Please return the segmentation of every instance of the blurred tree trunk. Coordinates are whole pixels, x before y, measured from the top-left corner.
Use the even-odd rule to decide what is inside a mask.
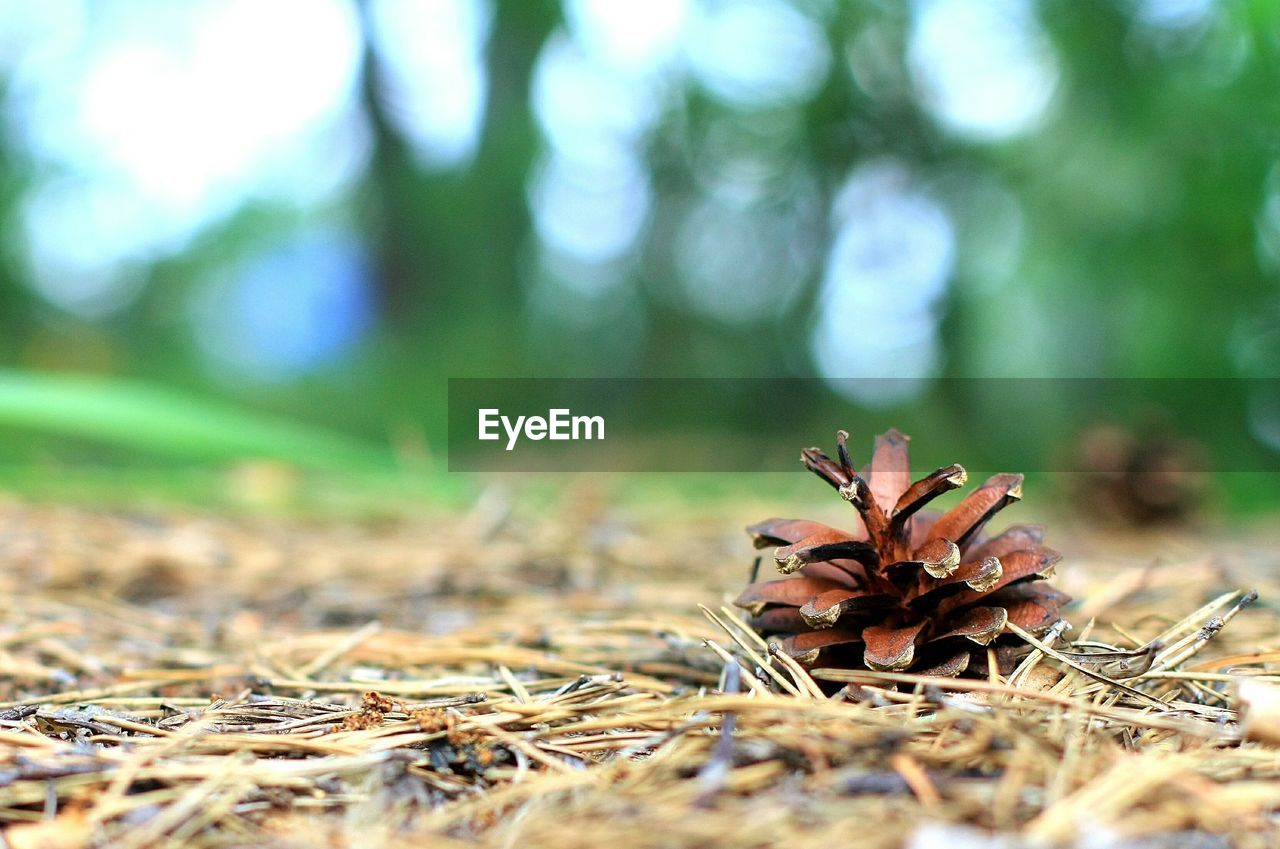
[[[385,93],[386,68],[368,36],[368,0],[359,0],[366,31],[361,97],[374,140],[363,212],[377,260],[381,303],[388,324],[417,332],[429,327],[447,335],[458,329],[476,351],[476,333],[510,340],[510,322],[515,321],[521,300],[518,244],[527,236],[529,221],[524,195],[525,178],[538,151],[538,137],[530,107],[529,92],[534,65],[544,41],[560,20],[559,5],[551,0],[498,4],[485,56],[488,75],[487,94],[480,142],[474,161],[460,170],[427,171],[419,165],[388,114]],[[452,327],[440,326],[446,314]]]

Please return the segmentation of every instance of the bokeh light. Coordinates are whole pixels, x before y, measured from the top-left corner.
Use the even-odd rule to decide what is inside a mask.
[[[831,64],[830,49],[822,26],[795,6],[780,0],[741,0],[741,2],[704,4],[700,6],[687,42],[690,66],[697,80],[713,95],[730,105],[746,109],[762,109],[801,102],[814,94],[825,79]]]
[[[603,160],[576,162],[564,156],[553,154],[535,174],[530,192],[537,232],[549,245],[588,261],[603,261],[618,258],[634,244],[644,222],[649,204],[647,174],[634,157],[624,156],[613,162]]]
[[[780,196],[756,196],[734,181],[692,203],[680,222],[675,237],[675,266],[683,303],[698,313],[731,323],[751,323],[786,313],[800,294],[822,248],[816,231],[821,221],[816,190],[801,177],[795,180],[793,193]]]
[[[811,347],[818,370],[839,391],[865,403],[889,403],[916,394],[941,365],[936,306],[953,270],[955,230],[944,207],[923,189],[905,166],[892,160],[864,164],[851,175],[836,198],[832,217],[838,229],[827,260]],[[845,380],[849,378],[890,378],[894,380]]]
[[[487,95],[487,70],[482,57],[494,16],[492,4],[483,0],[373,0],[368,7],[371,36],[383,63],[382,96],[388,114],[422,163],[429,168],[459,167],[469,162],[479,144]]]
[[[598,60],[625,74],[643,76],[660,73],[675,59],[683,43],[690,10],[690,0],[650,0],[644,3],[621,3],[614,0],[570,0],[565,5],[565,14],[576,39]]]
[[[663,76],[675,51],[674,37],[684,9],[680,4],[659,5],[658,18],[638,26],[624,4],[579,3],[569,7],[570,31],[557,30],[543,47],[535,67],[530,102],[545,141],[545,149],[529,177],[527,194],[535,231],[541,240],[533,301],[539,306],[530,319],[536,324],[557,313],[581,323],[585,296],[604,312],[587,326],[610,320],[606,302],[617,302],[616,296],[605,298],[605,293],[628,285],[627,259],[637,248],[650,213],[652,194],[649,174],[642,157],[642,145],[663,112],[666,86]]]
[[[1021,0],[999,3],[975,3],[968,0],[920,0],[914,6],[909,55],[914,80],[926,107],[948,128],[979,140],[1003,139],[1031,130],[1043,118],[1057,84],[1059,73],[1051,47],[1041,33],[1029,2]]]
[[[1136,4],[1137,18],[1141,23],[1165,28],[1178,29],[1194,27],[1205,21],[1215,4],[1215,0],[1140,0]]]
[[[195,339],[211,363],[212,373],[224,379],[271,383],[307,374],[342,358],[361,340],[373,321],[374,303],[369,262],[358,240],[348,232],[323,227],[304,231],[232,266],[207,281],[193,296],[188,314]]]
[[[93,314],[125,305],[132,287],[133,267],[182,249],[201,228],[234,212],[249,199],[263,197],[313,204],[349,184],[363,167],[367,145],[353,101],[360,64],[360,30],[353,6],[340,0],[201,0],[184,4],[126,3],[84,5],[77,14],[42,18],[39,42],[20,53],[12,63],[6,115],[7,135],[36,165],[32,201],[24,208],[25,261],[40,293],[64,309]],[[62,249],[69,239],[79,244],[73,251]]]

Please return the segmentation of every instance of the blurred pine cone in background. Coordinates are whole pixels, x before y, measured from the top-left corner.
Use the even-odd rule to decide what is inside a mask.
[[[1003,671],[1011,670],[1017,639],[1001,636],[1008,621],[1039,634],[1060,619],[1059,608],[1070,598],[1037,579],[1051,575],[1060,554],[1042,545],[1043,527],[1018,525],[988,539],[982,528],[1002,507],[1021,498],[1022,475],[995,474],[945,515],[920,509],[939,495],[964,485],[968,476],[960,464],[943,467],[912,483],[906,436],[893,429],[877,438],[872,459],[863,477],[856,472],[846,448],[847,433],[837,434],[837,460],[812,447],[801,453],[805,466],[831,485],[858,511],[852,529],[845,531],[804,519],[770,519],[748,528],[757,547],[778,546],[774,556],[779,571],[791,577],[750,584],[734,603],[751,613],[751,624],[767,636],[779,636],[782,649],[806,665],[912,671],[951,676],[986,666],[986,646],[997,645]]]
[[[1101,424],[1088,428],[1077,441],[1078,492],[1073,500],[1100,517],[1139,526],[1174,523],[1184,520],[1196,512],[1203,500],[1208,481],[1203,470],[1202,453],[1194,442],[1155,431],[1142,435],[1115,425]]]

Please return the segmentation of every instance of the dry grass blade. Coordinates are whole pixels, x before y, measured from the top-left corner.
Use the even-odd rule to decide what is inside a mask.
[[[728,518],[636,517],[631,525],[583,508],[580,520],[508,517],[498,526],[458,523],[455,517],[376,528],[265,525],[201,518],[114,516],[10,505],[0,520],[0,818],[10,848],[77,847],[549,846],[558,849],[796,845],[923,846],[922,822],[959,847],[980,828],[992,847],[1026,838],[1070,847],[1082,833],[1173,846],[1219,835],[1244,848],[1275,845],[1280,753],[1260,723],[1250,739],[1236,723],[1238,680],[1265,685],[1280,678],[1276,611],[1263,606],[1237,617],[1246,596],[1232,592],[1206,602],[1179,571],[1144,570],[1140,591],[1110,595],[1104,618],[1071,641],[1064,626],[1041,638],[1009,678],[931,678],[902,672],[808,670],[770,648],[732,609],[716,609],[742,577],[722,532],[750,510],[734,508]],[[1234,574],[1258,581],[1264,598],[1280,597],[1277,571],[1250,554],[1230,563]],[[1103,662],[1140,656],[1155,642],[1150,670],[1109,675]],[[1084,561],[1069,570],[1083,582],[1112,580],[1108,568]],[[1272,716],[1255,691],[1256,723]],[[1066,587],[1074,596],[1089,597],[1088,584]],[[1194,610],[1175,623],[1168,611]],[[1218,557],[1231,547],[1212,539]]]

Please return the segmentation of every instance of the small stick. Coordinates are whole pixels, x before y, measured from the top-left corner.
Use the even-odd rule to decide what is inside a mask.
[[[721,614],[749,637],[762,649],[768,650],[768,642],[762,637],[730,607],[726,606],[721,606]]]
[[[703,788],[696,803],[701,807],[708,806],[716,793],[723,789],[733,765],[733,735],[736,723],[736,711],[723,711],[720,733],[711,757],[698,772],[698,782]],[[725,667],[723,693],[728,694],[740,693],[741,667],[737,660],[731,658]]]
[[[748,645],[714,613],[704,605],[699,604],[699,607],[707,617],[720,627],[743,649],[759,668],[763,669],[780,686],[794,696],[799,696],[800,692],[791,682],[786,680],[773,666]]]
[[[1008,678],[1008,684],[1016,684],[1020,686],[1030,672],[1040,661],[1044,657],[1044,653],[1035,648],[1019,665]],[[1044,641],[1047,645],[1052,646],[1072,626],[1064,619],[1058,619],[1046,633]]]
[[[1175,642],[1175,637],[1190,629],[1199,628],[1193,624],[1203,621],[1219,608],[1240,597],[1241,593],[1238,589],[1220,595],[1168,628],[1155,638],[1168,645]]]
[[[1175,652],[1175,645],[1164,651],[1164,659],[1159,658],[1152,668],[1158,671],[1171,668],[1184,662],[1196,654],[1232,619],[1244,608],[1257,599],[1258,595],[1256,590],[1251,590],[1239,598],[1230,608],[1219,617],[1212,618],[1195,634],[1189,645]]]
[[[312,678],[344,654],[358,646],[370,637],[378,633],[381,629],[381,623],[375,620],[369,622],[354,632],[327,651],[317,656],[309,663],[298,669],[298,677],[305,678]]]
[[[734,660],[733,656],[713,641],[709,640],[705,640],[704,645],[715,653],[723,662],[727,663]],[[755,676],[748,671],[746,680],[753,693],[758,693],[769,694],[768,688]],[[798,693],[792,693],[798,696]]]
[[[1106,684],[1136,699],[1147,703],[1162,710],[1169,710],[1170,706],[1164,702],[1147,694],[1122,684],[1100,673],[1089,670],[1084,666],[1046,645],[1016,624],[1009,622],[1005,626],[1011,631],[1034,647],[1039,649],[1045,654],[1071,667],[1092,679]]]
[[[770,656],[777,659],[790,673],[798,686],[803,688],[807,694],[819,699],[825,699],[826,696],[803,667],[794,659],[781,650],[775,645],[770,645]]]
[[[908,786],[926,809],[934,809],[942,802],[941,795],[925,770],[913,759],[905,753],[899,752],[891,757],[889,763]]]
[[[532,700],[528,691],[515,677],[509,668],[504,665],[499,665],[498,670],[499,674],[510,689],[517,702],[524,704],[530,704]]]

